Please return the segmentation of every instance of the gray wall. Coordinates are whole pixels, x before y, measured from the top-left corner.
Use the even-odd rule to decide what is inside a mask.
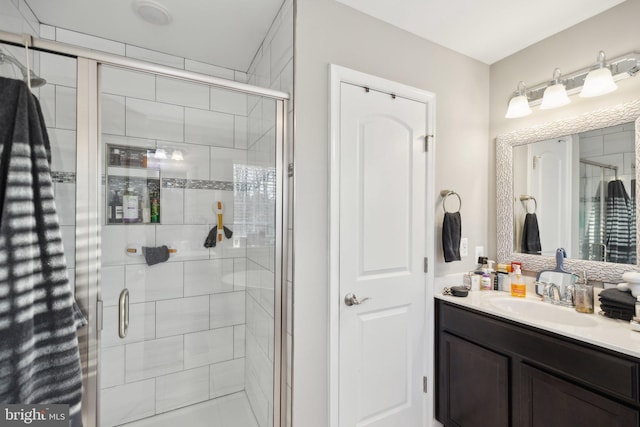
[[[514,54],[492,65],[490,74],[491,100],[490,114],[491,120],[491,153],[488,167],[490,187],[488,196],[489,204],[489,253],[496,254],[495,167],[495,137],[506,132],[575,116],[594,110],[623,103],[640,98],[640,76],[618,82],[618,91],[596,98],[581,98],[576,95],[570,97],[571,104],[557,109],[544,111],[535,106],[531,115],[520,119],[504,119],[509,98],[521,79],[532,86],[550,79],[555,67],[560,67],[563,72],[569,73],[594,64],[599,50],[604,50],[608,58],[613,58],[632,51],[640,51],[640,26],[637,21],[640,14],[640,0],[628,0],[628,1]]]
[[[295,123],[295,215],[294,374],[293,417],[294,425],[328,426],[328,200],[329,137],[328,132],[328,64],[333,63],[433,92],[436,96],[436,190],[450,188],[460,193],[463,201],[463,235],[468,237],[472,255],[461,261],[445,265],[436,232],[435,276],[470,270],[474,266],[473,249],[474,245],[486,245],[488,176],[486,166],[490,154],[488,105],[489,99],[489,66],[393,27],[331,0],[297,0],[295,56],[295,86],[296,100]],[[436,214],[436,229],[440,228],[442,221],[441,200],[432,200]]]

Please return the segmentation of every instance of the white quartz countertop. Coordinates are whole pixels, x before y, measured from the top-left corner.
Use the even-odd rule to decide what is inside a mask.
[[[457,297],[446,295],[436,294],[436,298],[458,305],[558,334],[635,357],[640,358],[640,332],[633,331],[628,321],[613,319],[595,313],[591,314],[577,313],[574,308],[562,307],[540,301],[539,297],[528,296],[524,298],[511,297],[508,292],[492,291],[470,291],[468,297]]]

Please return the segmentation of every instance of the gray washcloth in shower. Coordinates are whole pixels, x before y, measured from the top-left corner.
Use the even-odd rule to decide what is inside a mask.
[[[163,262],[166,262],[169,258],[170,254],[169,249],[166,245],[159,247],[142,247],[142,251],[145,257],[146,262],[150,266]]]

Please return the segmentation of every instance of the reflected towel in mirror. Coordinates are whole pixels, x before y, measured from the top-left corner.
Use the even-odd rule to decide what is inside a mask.
[[[523,229],[521,247],[523,253],[530,254],[541,254],[541,245],[537,217],[535,213],[526,213]]]

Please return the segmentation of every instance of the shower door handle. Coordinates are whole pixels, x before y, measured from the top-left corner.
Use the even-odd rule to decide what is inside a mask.
[[[120,338],[125,338],[127,334],[129,325],[129,292],[127,288],[124,288],[120,294],[119,300],[118,323],[118,333]]]

